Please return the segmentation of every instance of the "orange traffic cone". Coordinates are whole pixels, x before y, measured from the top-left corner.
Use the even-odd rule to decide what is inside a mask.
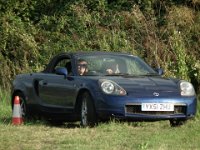
[[[12,124],[15,125],[19,125],[23,123],[22,114],[21,108],[20,105],[20,100],[19,96],[15,96],[14,101],[13,111],[12,118]]]

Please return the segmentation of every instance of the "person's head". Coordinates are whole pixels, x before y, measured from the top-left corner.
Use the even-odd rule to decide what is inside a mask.
[[[107,66],[106,73],[109,74],[119,73],[119,71],[118,64],[111,64],[111,63]]]
[[[79,75],[83,75],[88,72],[87,63],[84,59],[79,59],[78,62],[78,67],[77,65]]]

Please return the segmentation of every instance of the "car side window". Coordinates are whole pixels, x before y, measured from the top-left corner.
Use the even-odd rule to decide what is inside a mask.
[[[55,73],[55,70],[58,68],[62,68],[60,67],[65,68],[66,68],[68,72],[68,74],[71,74],[72,72],[71,64],[71,60],[69,58],[65,58],[60,60],[59,60],[55,66],[53,70],[53,73]]]

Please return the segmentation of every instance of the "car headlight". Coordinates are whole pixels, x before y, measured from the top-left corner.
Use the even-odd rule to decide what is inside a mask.
[[[100,86],[102,90],[105,94],[118,95],[126,95],[126,91],[116,83],[110,80],[99,80]]]
[[[186,81],[181,81],[180,84],[181,95],[184,96],[194,96],[195,95],[195,91],[192,84]]]

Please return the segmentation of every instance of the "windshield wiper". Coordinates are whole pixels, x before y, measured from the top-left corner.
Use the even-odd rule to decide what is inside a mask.
[[[131,74],[125,73],[114,73],[112,74],[107,74],[104,76],[136,76]]]
[[[142,76],[159,76],[159,74],[155,73],[147,73],[145,74],[140,75]]]

